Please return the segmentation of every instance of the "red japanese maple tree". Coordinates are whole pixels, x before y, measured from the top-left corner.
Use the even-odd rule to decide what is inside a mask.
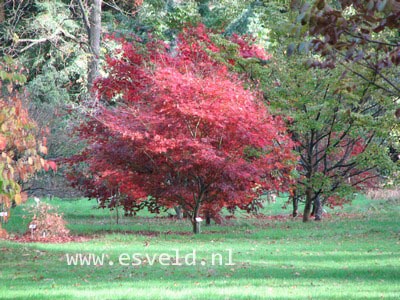
[[[85,187],[88,196],[108,199],[118,193],[120,204],[129,210],[139,209],[143,199],[149,195],[156,199],[157,204],[166,207],[181,206],[191,218],[194,232],[198,233],[197,218],[203,214],[203,208],[216,215],[222,207],[245,207],[265,189],[280,191],[287,190],[295,158],[292,152],[293,143],[282,120],[269,114],[260,94],[244,89],[242,81],[222,64],[212,59],[212,54],[221,50],[210,41],[206,28],[200,26],[185,31],[180,37],[177,48],[172,54],[160,43],[149,43],[145,54],[138,45],[121,40],[121,50],[115,58],[108,58],[108,77],[100,79],[97,84],[99,94],[110,102],[116,101],[117,105],[105,106],[80,129],[80,135],[89,144],[82,154],[73,158],[73,162],[85,162],[89,167],[81,178],[75,180]]]

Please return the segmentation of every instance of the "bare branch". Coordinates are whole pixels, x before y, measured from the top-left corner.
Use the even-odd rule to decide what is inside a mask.
[[[355,38],[358,38],[366,41],[372,43],[394,47],[399,47],[400,45],[400,43],[395,44],[391,43],[384,42],[370,39],[366,37],[361,35],[357,35],[353,34],[346,30],[343,32]]]
[[[48,37],[37,39],[22,39],[18,40],[18,43],[31,43],[20,50],[18,51],[21,53],[22,53],[34,46],[38,44],[53,40],[53,39],[57,37],[57,36],[60,32],[60,30],[58,30],[50,36]]]
[[[78,3],[81,11],[83,23],[87,32],[89,38],[90,40],[90,25],[89,20],[84,8],[83,4],[81,0],[77,0]]]

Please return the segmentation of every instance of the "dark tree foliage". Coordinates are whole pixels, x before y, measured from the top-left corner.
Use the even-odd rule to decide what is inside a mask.
[[[338,65],[345,66],[346,72],[355,74],[362,80],[372,84],[386,94],[392,96],[399,97],[400,93],[399,71],[400,59],[400,2],[393,0],[352,1],[346,0],[338,1],[341,7],[335,8],[336,1],[329,1],[319,0],[313,5],[305,4],[301,9],[297,20],[306,28],[311,39],[307,47],[317,52],[322,56],[321,60],[310,60],[309,65],[313,67],[332,68]]]

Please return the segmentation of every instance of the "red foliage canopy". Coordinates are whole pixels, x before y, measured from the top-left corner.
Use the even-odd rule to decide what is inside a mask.
[[[118,191],[121,196],[120,200],[127,210],[134,210],[146,195],[152,195],[161,206],[172,207],[180,204],[193,219],[201,214],[201,208],[216,213],[223,207],[245,206],[264,189],[282,191],[287,189],[295,158],[291,150],[294,146],[283,121],[270,115],[258,94],[245,89],[241,80],[235,74],[230,74],[225,66],[212,58],[210,53],[220,51],[210,40],[205,27],[200,26],[182,32],[174,56],[161,43],[148,43],[145,54],[139,46],[121,39],[121,51],[113,58],[108,58],[108,77],[100,79],[97,84],[98,92],[109,101],[117,101],[119,105],[102,107],[100,112],[79,130],[81,136],[89,145],[82,154],[73,158],[73,162],[85,162],[89,167],[78,181],[84,186],[89,196],[105,200]]]

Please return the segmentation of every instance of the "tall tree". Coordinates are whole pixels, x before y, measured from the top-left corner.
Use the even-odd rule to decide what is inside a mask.
[[[81,0],[77,0],[80,8],[83,23],[85,27],[87,33],[89,48],[90,58],[88,62],[87,81],[87,86],[88,92],[92,100],[96,98],[93,87],[95,79],[99,76],[100,48],[101,40],[101,32],[102,28],[101,24],[102,4],[102,0],[91,0],[90,2],[89,13],[85,8],[84,4]]]
[[[322,205],[337,206],[351,200],[355,192],[373,187],[389,176],[395,174],[396,165],[391,159],[389,148],[391,141],[395,136],[391,133],[397,122],[395,115],[396,106],[390,97],[383,95],[380,91],[373,88],[371,84],[358,82],[357,75],[341,77],[344,69],[339,67],[332,70],[309,69],[304,63],[307,57],[297,55],[286,59],[286,64],[280,64],[277,57],[272,57],[270,80],[271,88],[267,89],[265,94],[275,113],[282,114],[289,117],[288,126],[297,145],[295,150],[300,154],[297,183],[292,189],[293,200],[304,199],[305,205],[303,216],[305,222],[310,219],[311,208],[314,203],[316,219],[321,219]],[[297,210],[297,202],[293,208]]]
[[[315,56],[297,53],[286,59],[283,65],[277,56],[272,58],[269,88],[265,90],[266,98],[277,113],[289,116],[289,127],[297,144],[296,149],[300,155],[297,184],[293,189],[293,201],[303,197],[305,204],[303,219],[306,223],[310,218],[311,208],[314,203],[316,219],[321,219],[322,205],[336,206],[351,200],[355,192],[375,186],[391,175],[395,175],[396,165],[391,159],[390,148],[392,142],[397,136],[392,134],[398,123],[395,116],[396,104],[393,98],[377,89],[372,82],[359,80],[357,74],[347,74],[345,66],[339,65],[332,69],[309,68],[308,61],[314,59]],[[354,71],[362,73],[372,80],[376,77],[373,72],[362,71],[360,67],[353,66]]]
[[[0,0],[0,24],[4,22],[5,20],[5,4],[4,0]]]
[[[90,8],[89,18],[88,33],[90,49],[91,56],[88,67],[88,90],[92,98],[95,98],[95,94],[93,94],[93,85],[95,80],[99,75],[100,48],[101,38],[101,28],[102,30],[101,22],[102,0],[92,0]]]
[[[304,32],[308,35],[298,48],[302,50],[309,49],[321,55],[322,59],[318,57],[310,57],[307,63],[309,67],[341,70],[339,77],[348,91],[346,98],[350,96],[350,92],[360,100],[353,100],[347,111],[349,124],[347,129],[342,135],[346,135],[357,127],[355,120],[364,120],[364,138],[372,148],[382,145],[373,151],[381,154],[381,159],[385,156],[386,162],[369,160],[369,165],[364,165],[364,169],[371,171],[376,167],[380,169],[379,173],[385,173],[392,169],[388,160],[390,156],[389,150],[394,152],[393,141],[399,136],[394,130],[396,126],[395,112],[400,93],[399,78],[400,50],[399,36],[400,18],[400,6],[398,1],[329,1],[319,0],[312,4],[307,2],[298,7],[299,13],[297,20],[299,27],[307,30],[298,30],[299,34]],[[335,165],[341,165],[345,159],[335,158],[339,161]],[[344,164],[349,166],[361,163],[358,159],[352,164]],[[352,181],[353,186],[358,181]],[[344,95],[341,91],[337,95]],[[384,170],[383,165],[389,170]],[[369,134],[365,130],[369,129]],[[384,120],[383,124],[380,120]]]

